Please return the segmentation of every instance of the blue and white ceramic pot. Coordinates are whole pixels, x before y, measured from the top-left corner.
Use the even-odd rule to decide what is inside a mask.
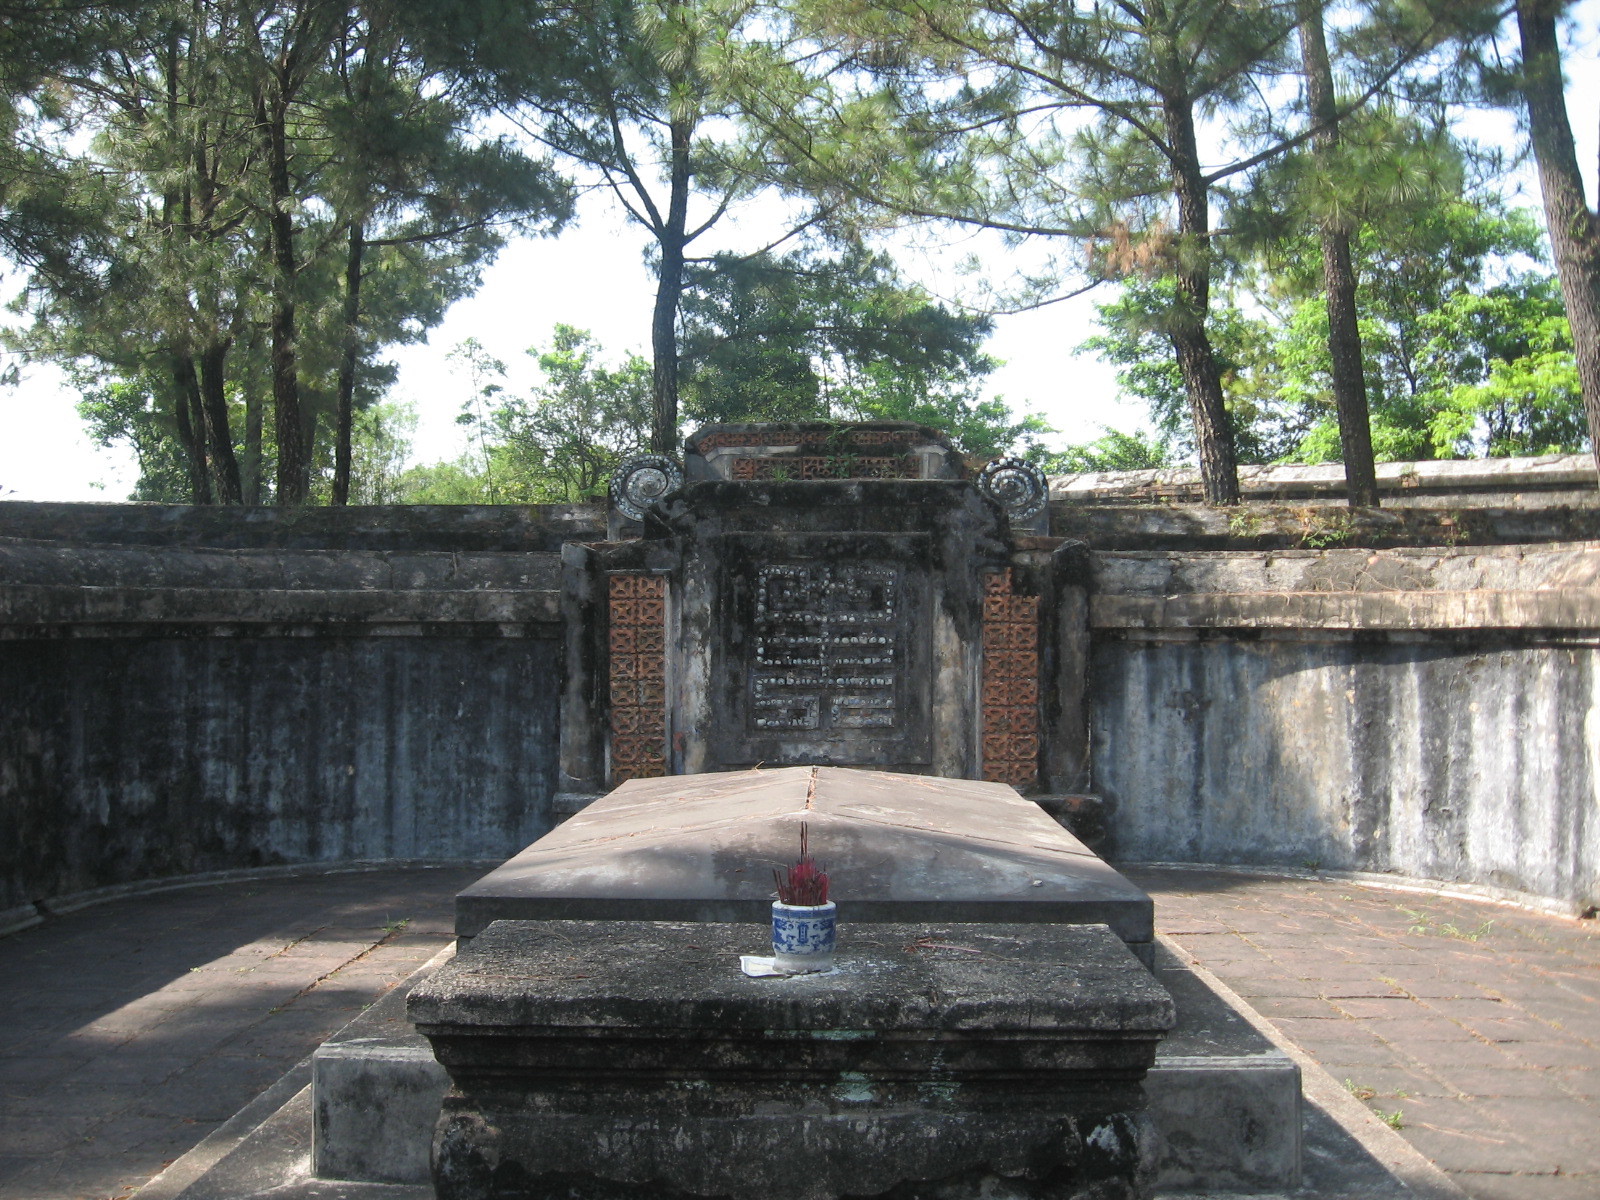
[[[836,906],[834,902],[813,906],[788,905],[776,900],[772,905],[772,940],[775,965],[781,970],[793,973],[803,973],[830,970],[836,942]]]

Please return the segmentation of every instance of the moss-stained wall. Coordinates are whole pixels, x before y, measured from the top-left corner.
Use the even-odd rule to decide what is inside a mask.
[[[509,855],[548,829],[556,761],[559,642],[543,637],[380,636],[129,636],[0,641],[0,689],[7,718],[0,725],[0,911],[80,890],[166,876],[253,866],[369,859],[495,858]]]
[[[561,544],[606,537],[599,508],[222,512],[170,506],[0,505],[0,925],[28,918],[36,901],[108,885],[255,865],[508,856],[547,829],[556,779],[561,662]],[[1386,871],[1512,889],[1578,908],[1600,904],[1600,546],[1548,531],[1522,544],[1259,546],[1244,517],[1188,506],[1211,523],[1201,544],[1160,533],[1174,510],[1158,505],[1112,512],[1091,530],[1089,599],[1091,786],[1108,801],[1114,857]],[[1504,520],[1539,526],[1540,511],[1512,503]]]
[[[1436,636],[1420,641],[1346,638],[1338,641],[1246,640],[1224,636],[1191,641],[1100,640],[1093,655],[1092,740],[1095,784],[1111,808],[1111,853],[1121,859],[1260,864],[1387,872],[1511,889],[1585,906],[1600,903],[1600,655],[1593,644],[1559,644],[1521,636]]]

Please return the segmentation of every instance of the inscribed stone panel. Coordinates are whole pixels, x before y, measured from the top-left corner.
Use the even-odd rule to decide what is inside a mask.
[[[719,731],[726,762],[821,763],[840,765],[917,765],[928,761],[928,631],[920,615],[928,582],[921,535],[820,540],[816,557],[761,552],[753,541],[731,556],[723,574],[723,651],[719,670]],[[790,539],[784,544],[791,549],[809,539]]]

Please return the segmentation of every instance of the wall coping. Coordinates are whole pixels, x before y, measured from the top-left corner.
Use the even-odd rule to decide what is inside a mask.
[[[1381,463],[1376,469],[1380,493],[1388,495],[1539,491],[1578,489],[1600,490],[1600,479],[1594,458],[1586,453],[1526,457]],[[1050,477],[1050,499],[1080,503],[1101,503],[1142,499],[1200,499],[1201,479],[1197,468],[1181,467],[1149,470],[1087,472]],[[1274,464],[1241,466],[1238,471],[1241,494],[1248,499],[1303,497],[1343,497],[1346,489],[1343,464],[1324,464]]]

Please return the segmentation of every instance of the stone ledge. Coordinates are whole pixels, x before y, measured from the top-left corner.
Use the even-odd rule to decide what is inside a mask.
[[[1595,458],[1585,453],[1511,458],[1380,463],[1376,469],[1380,495],[1402,495],[1423,493],[1547,491],[1557,489],[1597,489]],[[1181,467],[1150,470],[1089,472],[1051,477],[1051,499],[1090,503],[1138,498],[1200,498],[1200,477],[1198,469]],[[1346,483],[1342,464],[1274,464],[1239,467],[1240,492],[1248,499],[1326,496],[1344,497]]]
[[[0,503],[0,536],[83,545],[365,551],[557,551],[564,541],[606,536],[604,504],[498,505],[415,505],[281,508],[133,503],[4,501]]]
[[[559,623],[561,618],[558,589],[496,590],[263,589],[241,588],[81,587],[66,584],[0,584],[0,625],[154,624],[295,624],[330,627],[380,623]]]
[[[1462,548],[1323,549],[1183,551],[1161,550],[1096,552],[1091,555],[1093,591],[1103,595],[1163,597],[1193,593],[1436,592],[1543,590],[1600,587],[1600,541]]]
[[[1438,591],[1251,593],[1205,593],[1159,597],[1093,596],[1090,602],[1090,624],[1093,629],[1126,629],[1277,628],[1334,630],[1419,630],[1521,629],[1600,630],[1600,590],[1589,588],[1562,589],[1455,592]]]
[[[559,588],[560,555],[549,552],[350,551],[72,545],[0,537],[0,578],[15,584],[116,587],[261,588],[284,590],[498,590]]]

